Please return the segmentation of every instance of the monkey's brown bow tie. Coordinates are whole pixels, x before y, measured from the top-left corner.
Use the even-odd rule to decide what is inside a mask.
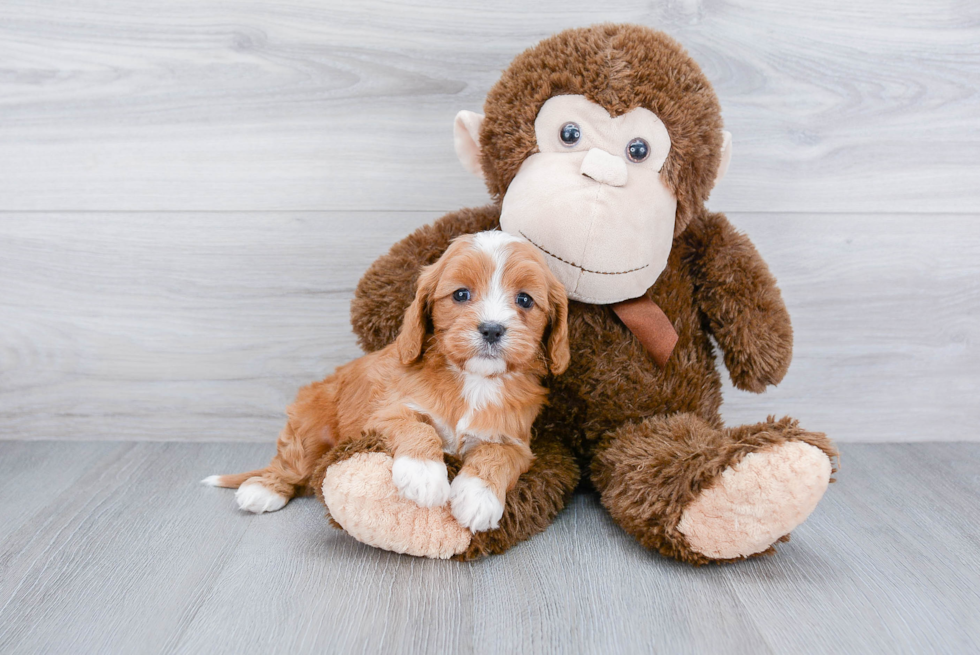
[[[626,326],[639,340],[654,360],[661,368],[665,366],[678,340],[678,336],[671,322],[660,307],[647,295],[614,304],[610,306]]]

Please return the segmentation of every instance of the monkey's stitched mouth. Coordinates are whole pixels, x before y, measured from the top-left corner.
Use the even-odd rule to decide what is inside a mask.
[[[519,230],[520,235],[537,248],[549,256],[554,258],[566,264],[588,273],[606,275],[619,275],[626,274],[642,270],[650,266],[649,264],[628,270],[624,271],[611,272],[591,270],[577,264],[564,259],[559,256],[552,253],[530,239],[523,231]]]

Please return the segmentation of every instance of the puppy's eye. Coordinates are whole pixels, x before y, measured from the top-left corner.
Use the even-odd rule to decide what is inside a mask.
[[[469,290],[465,288],[460,288],[453,292],[452,296],[453,300],[460,303],[469,301],[471,297],[471,294]]]
[[[636,163],[642,162],[644,160],[649,156],[650,149],[648,144],[643,138],[635,138],[628,143],[626,150],[627,157],[632,161]]]
[[[529,309],[533,306],[534,302],[530,295],[521,291],[516,297],[516,301],[517,305],[525,309]]]
[[[575,122],[568,122],[560,129],[560,138],[564,145],[568,146],[572,146],[579,142],[581,138],[581,129]]]

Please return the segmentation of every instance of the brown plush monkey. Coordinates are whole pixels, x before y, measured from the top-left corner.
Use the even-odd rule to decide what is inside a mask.
[[[508,494],[500,528],[472,535],[455,524],[449,513],[401,505],[390,483],[391,457],[374,434],[328,454],[321,463],[317,488],[335,521],[361,541],[400,552],[439,557],[471,558],[503,551],[547,527],[585,475],[616,522],[648,548],[690,563],[731,560],[768,552],[812,512],[832,477],[835,448],[824,435],[806,431],[790,418],[736,427],[723,426],[719,413],[721,385],[711,338],[717,341],[735,386],[758,393],[782,380],[792,357],[792,328],[774,278],[748,238],[736,231],[722,214],[708,212],[703,203],[727,167],[731,149],[714,92],[698,66],[675,41],[661,33],[636,25],[604,25],[562,32],[519,55],[488,94],[484,116],[462,111],[456,120],[456,150],[467,169],[484,177],[494,201],[490,206],[451,213],[399,242],[364,274],[352,305],[352,323],[365,350],[376,350],[394,340],[420,268],[436,260],[456,235],[499,227],[538,246],[568,290],[572,361],[566,374],[548,379],[549,404],[535,425],[535,463]]]

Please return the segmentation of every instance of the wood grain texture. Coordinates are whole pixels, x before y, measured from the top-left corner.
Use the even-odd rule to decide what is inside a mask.
[[[0,406],[4,417],[2,431],[6,438],[127,438],[274,441],[284,409],[301,385],[327,375],[334,367],[360,354],[349,326],[349,301],[361,272],[394,241],[430,217],[407,214],[300,214],[123,214],[5,215],[0,218],[0,299]]]
[[[971,0],[898,0],[795,2],[757,0],[596,3],[589,1],[480,3],[473,0],[324,2],[318,0],[227,2],[220,0],[108,0],[101,2],[6,0],[0,12],[0,210],[449,210],[482,203],[487,196],[479,180],[468,176],[454,158],[451,135],[452,116],[460,109],[479,109],[487,91],[513,56],[556,30],[605,21],[628,21],[666,29],[690,49],[718,90],[728,128],[734,133],[735,161],[711,203],[720,210],[756,212],[980,212],[980,112],[976,111],[980,60],[980,5]]]
[[[360,273],[395,241],[438,215],[427,213],[326,213],[0,214],[0,439],[134,439],[274,442],[286,407],[299,388],[360,354],[349,325],[348,305]],[[754,240],[778,278],[795,324],[795,360],[784,383],[760,397],[727,387],[724,413],[729,423],[756,422],[769,414],[794,415],[809,427],[845,441],[978,440],[980,381],[980,215],[740,215],[731,219]]]
[[[579,495],[549,530],[501,556],[466,564],[416,559],[370,548],[329,527],[315,499],[299,499],[273,515],[255,516],[238,512],[229,491],[202,487],[195,482],[208,473],[248,468],[271,455],[271,447],[245,444],[0,443],[2,511],[18,505],[19,521],[0,521],[0,652],[285,653],[575,652],[580,653],[817,653],[972,652],[980,641],[980,444],[845,444],[841,475],[816,511],[776,556],[729,565],[692,568],[646,552],[612,522],[593,496]],[[10,484],[10,473],[52,484]]]

